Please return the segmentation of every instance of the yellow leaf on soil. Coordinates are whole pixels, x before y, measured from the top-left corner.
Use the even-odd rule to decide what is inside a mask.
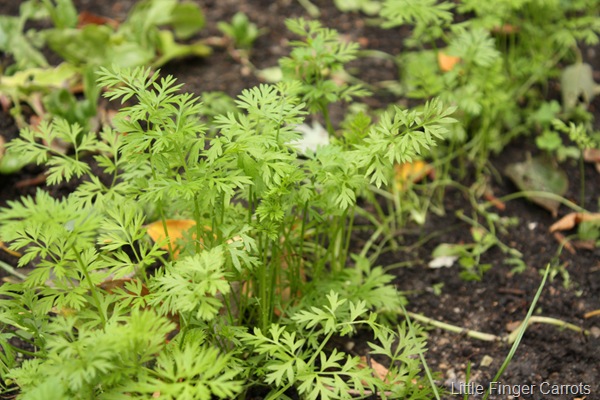
[[[166,220],[167,231],[171,249],[175,249],[177,246],[177,241],[183,238],[184,232],[187,232],[191,228],[195,227],[196,223],[194,220]],[[159,242],[165,239],[165,232],[162,221],[160,220],[147,225],[147,233],[155,242]],[[161,247],[166,250],[170,249],[168,244]]]
[[[407,183],[411,182],[414,183],[418,182],[428,175],[432,175],[434,170],[430,164],[420,160],[416,160],[411,163],[396,164],[394,168],[395,170],[395,184],[398,191],[404,191],[407,187]]]
[[[441,51],[439,51],[437,55],[438,63],[440,70],[444,72],[448,72],[452,70],[458,62],[460,62],[461,58],[456,56],[452,56],[445,53]]]

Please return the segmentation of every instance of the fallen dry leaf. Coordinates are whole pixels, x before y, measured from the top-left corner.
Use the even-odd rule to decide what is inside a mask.
[[[387,383],[387,376],[389,372],[388,368],[379,363],[372,358],[368,359],[364,356],[360,357],[361,362],[358,366],[358,368],[363,369],[367,367],[372,368],[376,376],[381,380]]]
[[[569,213],[553,224],[549,229],[550,232],[563,231],[572,229],[578,224],[589,221],[600,220],[600,213]]]
[[[398,191],[404,191],[408,187],[408,183],[416,183],[422,180],[426,175],[433,179],[434,173],[434,168],[429,164],[421,160],[417,160],[410,163],[397,164],[394,166],[395,174],[395,184]]]
[[[82,11],[78,17],[78,21],[77,28],[82,28],[83,26],[92,24],[97,25],[106,25],[110,26],[115,29],[118,28],[119,24],[116,20],[85,11]]]
[[[591,239],[589,240],[575,240],[572,242],[574,247],[577,249],[587,250],[590,251],[594,251],[596,248],[596,241]]]
[[[600,173],[600,149],[585,149],[583,153],[583,155],[584,161],[595,164],[595,168],[598,173]]]
[[[509,332],[513,332],[521,326],[522,322],[523,321],[512,321],[506,324],[506,330]]]
[[[586,149],[583,151],[583,155],[584,161],[592,163],[600,163],[600,149]]]
[[[441,51],[439,51],[437,55],[438,64],[440,68],[440,70],[444,72],[448,72],[452,70],[455,66],[461,60],[460,57],[454,56],[449,55]]]
[[[167,228],[168,239],[169,243],[161,247],[163,249],[168,250],[170,249],[175,250],[173,256],[175,259],[178,254],[177,245],[177,240],[184,238],[184,233],[196,226],[196,221],[187,219],[181,220],[169,220],[164,221]],[[166,237],[163,222],[160,220],[147,225],[147,234],[156,242],[163,241]]]
[[[173,220],[169,219],[164,222],[167,227],[167,231],[169,238],[169,243],[161,247],[163,250],[169,250],[169,246],[174,252],[173,257],[176,259],[179,253],[177,241],[184,238],[184,233],[196,226],[196,221],[187,219],[179,220]],[[146,226],[148,235],[156,242],[159,242],[165,239],[165,232],[162,221],[160,220],[147,225]],[[241,236],[234,236],[226,241],[227,244],[242,240]],[[210,232],[212,227],[204,225],[203,230],[206,232]],[[195,231],[191,236],[192,240],[196,239]]]

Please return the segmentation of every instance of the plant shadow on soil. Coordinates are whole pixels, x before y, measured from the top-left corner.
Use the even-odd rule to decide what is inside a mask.
[[[434,239],[408,252],[385,253],[377,262],[383,266],[405,261],[414,261],[416,265],[394,270],[396,287],[407,294],[409,311],[461,327],[503,336],[510,325],[523,319],[541,281],[540,271],[554,258],[559,244],[547,230],[555,220],[548,212],[522,199],[510,201],[499,215],[519,218],[519,224],[500,237],[503,242],[520,251],[528,268],[521,274],[511,273],[511,266],[503,264],[504,254],[495,247],[486,253],[481,261],[491,263],[492,267],[479,282],[465,282],[458,276],[458,267],[431,269],[427,267],[433,249],[440,243],[457,243],[470,241],[469,226],[455,216],[455,212],[465,208],[466,200],[459,191],[448,189],[445,195],[445,216],[431,215],[424,226],[404,237],[405,243],[413,243],[431,233],[437,233]],[[600,398],[600,339],[593,335],[586,336],[547,325],[535,324],[528,329],[514,358],[500,381],[507,385],[539,385],[543,382],[566,385],[590,384],[591,394],[586,399]],[[578,250],[574,255],[564,250],[559,257],[560,263],[565,263],[572,286],[565,288],[560,277],[547,282],[537,307],[542,315],[555,318],[589,329],[600,326],[600,317],[584,318],[584,313],[600,309],[600,250]],[[284,17],[306,16],[306,12],[296,1],[201,1],[208,24],[202,36],[219,35],[215,22],[229,19],[238,10],[245,12],[259,27],[268,27],[269,32],[257,40],[250,60],[259,68],[274,66],[290,49],[285,45],[291,37],[283,25]],[[492,379],[509,351],[508,344],[487,342],[433,328],[429,333],[427,359],[430,368],[447,384],[463,381],[467,365],[471,362],[471,382],[485,384]],[[219,90],[235,96],[243,89],[260,83],[253,75],[244,76],[241,65],[231,58],[226,51],[217,49],[210,57],[200,60],[183,60],[170,63],[162,69],[162,74],[172,74],[184,85],[183,90],[200,94],[206,91]],[[392,54],[401,52],[401,29],[385,31],[365,25],[364,18],[356,14],[341,14],[329,1],[313,1],[321,10],[321,21],[351,39]],[[8,201],[36,192],[34,186],[19,187],[18,183],[42,173],[34,167],[27,167],[19,174],[0,176],[0,207]],[[398,76],[392,62],[362,58],[352,63],[352,72],[369,82],[394,79]],[[122,19],[133,3],[129,0],[114,0],[102,2],[74,1],[78,9]],[[524,139],[519,139],[490,162],[500,172],[507,164],[524,159],[527,151],[535,152],[535,148]],[[586,205],[591,210],[597,209],[600,196],[599,176],[592,165],[585,165]],[[567,198],[577,202],[579,182],[578,165],[566,163],[565,168],[571,182]],[[492,190],[498,198],[518,190],[507,180],[491,182]],[[11,117],[4,113],[0,117],[0,127],[7,138],[15,137],[18,132]],[[372,108],[400,101],[387,93],[369,101]],[[0,14],[15,14],[19,10],[4,1],[0,6]],[[69,193],[70,187],[63,185],[55,188],[43,188],[58,196]],[[15,258],[0,250],[0,260],[15,266]],[[598,97],[590,107],[600,122],[600,102]],[[539,391],[529,398],[572,398],[577,396],[544,397]],[[440,294],[433,294],[432,286],[443,283]],[[494,360],[487,366],[480,365],[486,355]],[[600,71],[600,60],[595,55],[595,69]],[[354,337],[353,342],[360,343],[362,337]],[[564,214],[569,211],[562,207],[559,213]]]

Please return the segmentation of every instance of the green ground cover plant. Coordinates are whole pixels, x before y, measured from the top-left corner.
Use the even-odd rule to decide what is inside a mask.
[[[62,117],[72,123],[76,122],[86,128],[97,111],[98,94],[95,72],[98,67],[115,65],[126,67],[151,65],[158,67],[176,58],[195,56],[206,57],[212,50],[201,42],[186,44],[180,43],[195,34],[204,27],[204,17],[199,7],[194,3],[175,0],[147,0],[138,2],[123,22],[78,13],[71,0],[27,0],[20,5],[20,16],[0,16],[0,50],[13,57],[14,62],[2,66],[4,76],[0,84],[0,93],[12,102],[12,112],[20,126],[26,126],[22,110],[23,103],[29,105],[38,117],[50,119],[54,116]],[[50,66],[42,50],[45,45],[64,61],[59,66]],[[51,28],[25,29],[27,22],[41,22],[50,20]],[[83,98],[77,96],[73,88],[82,85]]]
[[[380,16],[384,19],[383,27],[414,26],[412,34],[404,40],[407,50],[396,56],[401,73],[398,92],[415,99],[426,99],[436,96],[458,107],[456,117],[461,122],[454,125],[448,140],[433,153],[435,157],[442,160],[441,176],[465,177],[466,168],[462,167],[449,173],[445,166],[451,165],[445,158],[468,159],[478,175],[486,175],[487,163],[491,154],[498,154],[511,140],[520,135],[535,135],[540,148],[548,149],[556,145],[558,156],[563,159],[569,154],[577,158],[581,153],[577,148],[557,142],[564,131],[549,123],[553,118],[589,120],[591,116],[585,108],[594,85],[579,83],[591,79],[581,66],[581,55],[577,44],[597,45],[600,25],[596,12],[599,6],[597,1],[551,2],[505,0],[488,4],[475,1],[450,2],[389,0],[381,3]],[[555,103],[545,101],[549,93],[548,80],[560,76],[560,69],[571,63],[571,83],[563,81],[563,110]],[[594,134],[589,123],[586,129],[588,136]]]
[[[300,156],[293,144],[301,136],[295,128],[311,108],[310,86],[294,77],[275,85],[262,85],[242,92],[236,102],[239,111],[215,116],[213,131],[201,124],[202,104],[190,94],[180,94],[173,77],[162,77],[146,68],[112,68],[99,70],[99,86],[108,87],[107,98],[125,103],[113,122],[98,135],[60,118],[23,131],[8,147],[32,162],[48,167],[48,184],[86,177],[71,195],[55,200],[43,191],[14,203],[0,213],[0,235],[13,251],[23,252],[18,265],[36,265],[24,282],[2,285],[2,322],[9,328],[2,333],[4,380],[18,386],[23,399],[37,398],[51,388],[54,398],[145,397],[156,392],[162,398],[232,398],[254,385],[272,387],[266,398],[282,398],[291,387],[305,398],[344,398],[373,395],[426,398],[432,386],[421,379],[418,355],[424,351],[424,338],[417,328],[387,328],[373,310],[401,304],[402,298],[390,284],[392,277],[359,256],[350,264],[350,246],[356,203],[367,185],[384,186],[390,182],[394,163],[409,160],[444,136],[453,110],[434,100],[419,111],[396,109],[374,124],[366,120],[331,144]],[[331,337],[354,334],[360,328],[373,332],[372,353],[386,356],[392,363],[386,377],[379,377],[359,358],[327,347]],[[164,238],[174,234],[168,226],[175,220],[194,221],[181,240],[150,240],[145,224],[157,220]],[[315,40],[331,44],[333,33],[300,19],[289,26],[316,31]],[[311,63],[326,65],[328,53],[324,51],[314,60],[289,59],[312,75]],[[61,154],[50,146],[56,139],[72,145],[72,154]],[[13,355],[24,352],[32,357],[19,363]],[[92,161],[104,171],[99,175],[92,172]],[[15,349],[13,338],[29,345]],[[318,110],[326,110],[326,104],[316,104]]]

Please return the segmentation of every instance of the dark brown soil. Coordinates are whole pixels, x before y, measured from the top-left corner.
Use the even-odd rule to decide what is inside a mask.
[[[415,266],[394,270],[398,289],[407,293],[409,310],[449,324],[502,336],[508,334],[508,327],[524,318],[541,280],[540,273],[550,261],[564,264],[572,285],[566,288],[560,276],[548,282],[538,303],[536,313],[577,325],[596,333],[588,336],[548,325],[536,324],[529,328],[513,360],[499,381],[512,385],[536,385],[532,395],[522,394],[523,399],[600,399],[600,317],[584,318],[584,313],[600,309],[600,249],[557,252],[560,245],[547,228],[556,221],[548,212],[522,199],[507,202],[505,211],[497,211],[502,217],[517,217],[520,223],[499,236],[504,243],[521,251],[528,268],[521,274],[510,273],[512,267],[504,264],[505,256],[497,247],[486,253],[482,261],[493,265],[480,282],[467,282],[459,278],[458,267],[431,269],[427,267],[433,249],[440,243],[457,243],[470,240],[469,226],[456,217],[456,211],[463,210],[469,215],[468,203],[461,192],[448,189],[445,199],[446,212],[444,216],[431,215],[424,227],[404,238],[405,244],[411,244],[432,233],[439,234],[422,246],[383,256],[379,262],[384,265],[413,260]],[[215,23],[229,19],[236,11],[244,11],[259,27],[268,29],[268,33],[258,38],[249,60],[259,69],[277,65],[277,59],[288,54],[291,35],[285,30],[284,21],[287,17],[307,16],[306,11],[297,1],[287,0],[205,0],[194,0],[204,8],[208,25],[200,37],[220,36]],[[426,358],[430,368],[439,375],[441,383],[449,388],[464,381],[467,365],[471,363],[471,382],[486,385],[493,378],[509,351],[509,345],[499,342],[486,342],[439,329],[429,331],[429,348]],[[183,85],[183,89],[199,95],[207,91],[219,90],[235,96],[242,90],[261,82],[252,74],[246,74],[242,65],[225,50],[217,48],[209,58],[174,61],[162,69],[163,74],[174,74]],[[384,30],[366,24],[364,15],[340,13],[328,0],[315,1],[322,13],[321,20],[351,40],[360,42],[367,48],[398,55],[401,50],[402,29]],[[397,79],[397,72],[392,62],[366,58],[351,63],[350,71],[369,83]],[[34,187],[17,188],[15,184],[41,173],[37,168],[29,167],[18,175],[0,176],[0,205],[34,191]],[[122,20],[133,3],[129,0],[77,0],[77,8]],[[491,162],[501,172],[508,163],[524,159],[526,150],[536,152],[529,139],[520,139]],[[585,168],[586,209],[597,212],[600,195],[600,176],[589,163]],[[541,384],[548,390],[553,385],[587,385],[588,394],[542,394]],[[567,197],[577,203],[580,177],[577,164],[566,163],[565,167],[570,178],[570,190]],[[497,197],[517,191],[510,182],[493,179],[490,184]],[[0,114],[0,128],[4,137],[10,138],[18,133],[9,115]],[[379,92],[368,104],[373,108],[404,101]],[[19,12],[12,1],[0,2],[0,14]],[[599,49],[590,49],[587,54],[596,70],[600,70]],[[590,107],[600,122],[600,96]],[[16,260],[0,250],[0,259],[14,265]],[[442,285],[440,294],[434,294],[433,285]],[[491,364],[483,367],[482,360],[491,356]],[[506,393],[492,398],[513,399]],[[560,215],[569,212],[561,207]],[[446,398],[462,398],[456,394]]]

